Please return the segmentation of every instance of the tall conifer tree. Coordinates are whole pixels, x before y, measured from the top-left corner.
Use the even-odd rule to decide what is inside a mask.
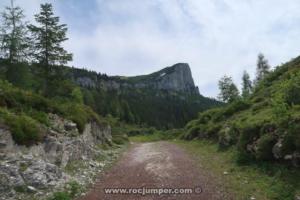
[[[1,50],[1,54],[3,58],[8,60],[11,63],[15,63],[26,60],[27,56],[26,57],[29,45],[27,34],[28,31],[26,22],[24,20],[25,16],[23,12],[25,12],[19,7],[14,7],[14,0],[11,0],[11,5],[5,8],[4,12],[2,14],[2,22],[0,30],[1,33],[0,38],[1,42],[0,44]]]
[[[41,9],[40,13],[35,15],[35,19],[39,26],[34,25],[32,24],[28,27],[32,34],[34,44],[33,45],[33,58],[38,62],[49,68],[53,65],[60,64],[65,64],[69,61],[72,61],[72,54],[69,53],[63,48],[62,43],[69,39],[66,36],[67,28],[66,24],[59,24],[59,17],[54,16],[52,4],[47,3],[41,5]]]
[[[242,79],[242,94],[243,98],[245,98],[249,97],[250,93],[251,95],[252,89],[252,81],[250,80],[250,76],[247,71],[244,71]]]
[[[264,79],[266,75],[270,72],[270,64],[269,66],[268,61],[262,53],[261,52],[258,56],[257,63],[256,74],[255,85],[257,85],[260,81]]]

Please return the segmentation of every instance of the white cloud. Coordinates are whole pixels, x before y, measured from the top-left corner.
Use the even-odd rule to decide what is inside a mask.
[[[242,72],[246,69],[254,76],[257,53],[263,52],[273,66],[286,61],[300,53],[300,5],[298,0],[267,0],[261,1],[249,0],[245,1],[233,0],[107,0],[80,1],[69,0],[63,1],[51,0],[55,5],[56,11],[69,26],[70,30],[69,34],[70,39],[65,46],[74,53],[74,66],[90,68],[103,73],[115,75],[134,75],[148,73],[179,62],[188,62],[191,67],[195,81],[204,95],[217,96],[217,81],[224,74],[231,75],[239,85]],[[28,14],[37,12],[41,0],[17,0],[26,10]],[[89,9],[76,10],[87,14],[79,17],[75,13],[74,8],[61,5],[67,2],[75,7],[81,4],[90,4],[96,1],[98,2]]]

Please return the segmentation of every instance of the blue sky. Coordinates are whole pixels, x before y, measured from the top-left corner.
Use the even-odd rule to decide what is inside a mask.
[[[55,13],[61,17],[61,21],[68,24],[69,30],[68,35],[70,39],[65,43],[65,47],[74,54],[74,60],[70,65],[87,68],[111,75],[125,75],[129,76],[149,73],[179,62],[185,62],[190,64],[195,82],[199,87],[202,94],[213,97],[217,96],[218,91],[217,82],[224,74],[233,76],[236,83],[240,85],[241,74],[247,69],[253,78],[255,71],[256,57],[259,52],[263,52],[273,67],[300,55],[300,0],[265,0],[261,1],[253,0],[84,0],[15,0],[17,4],[24,8],[29,21],[33,20],[32,15],[38,11],[40,2],[54,3]],[[0,5],[2,9],[9,0],[1,0]]]

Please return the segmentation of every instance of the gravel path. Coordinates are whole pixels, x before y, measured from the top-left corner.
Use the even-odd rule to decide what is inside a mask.
[[[214,181],[212,177],[199,168],[185,151],[176,145],[168,142],[156,142],[154,143],[145,143],[133,144],[129,150],[123,156],[115,166],[105,174],[101,176],[92,189],[83,197],[79,200],[135,200],[139,199],[144,200],[167,200],[171,199],[178,200],[204,200],[225,199],[223,195],[219,190],[217,184],[213,184]],[[153,194],[148,194],[142,195],[143,188],[145,188],[144,192]],[[127,194],[107,194],[119,192]],[[118,189],[116,190],[105,191],[105,189]],[[129,190],[118,190],[119,188]],[[177,194],[182,192],[186,194]],[[155,190],[149,191],[150,188]],[[156,193],[161,193],[160,195]]]

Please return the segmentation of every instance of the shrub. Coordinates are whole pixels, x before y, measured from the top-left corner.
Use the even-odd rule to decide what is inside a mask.
[[[22,144],[29,144],[34,143],[41,140],[42,138],[41,134],[40,136],[40,131],[38,127],[38,124],[32,119],[31,118],[24,115],[19,117],[13,122],[9,122],[13,132],[13,137],[16,142]]]
[[[278,122],[276,123],[281,123],[286,124],[289,119],[289,108],[288,104],[284,101],[283,97],[278,97],[278,96],[273,99],[272,100],[272,109],[274,121]]]
[[[67,184],[69,196],[72,198],[76,197],[76,195],[80,193],[82,189],[81,185],[77,182],[75,181],[73,181]]]
[[[49,198],[49,200],[71,200],[71,199],[70,195],[66,192],[57,192],[55,193],[54,193],[52,197]]]
[[[282,155],[290,154],[294,152],[296,149],[296,147],[293,133],[292,133],[289,131],[288,131],[283,138],[282,142],[282,146],[281,151]]]
[[[237,146],[238,151],[237,158],[237,162],[240,164],[244,164],[249,162],[253,160],[253,156],[247,149],[247,145],[253,143],[254,141],[259,135],[261,127],[261,124],[253,122],[249,122],[241,126],[239,138]]]
[[[214,115],[219,112],[220,112],[220,108],[214,108],[216,109],[211,109],[199,114],[199,119],[198,117],[199,123],[205,124],[203,123],[206,123],[211,120]]]
[[[293,122],[287,130],[287,131],[283,138],[282,146],[282,150],[283,154],[293,153],[291,152],[298,150],[300,150],[300,131],[299,133],[300,125],[296,123],[298,122]]]
[[[67,183],[64,191],[59,192],[55,192],[52,196],[53,197],[48,198],[48,200],[70,200],[75,198],[82,190],[82,188],[80,184],[75,181],[73,181],[68,183]]]
[[[29,92],[24,92],[20,93],[21,96],[19,100],[23,106],[25,105],[26,107],[35,109],[41,111],[48,112],[52,112],[53,108],[53,104],[52,106],[50,100],[47,99],[39,95]]]
[[[237,143],[239,134],[239,131],[236,125],[232,125],[229,127],[223,128],[219,133],[219,147],[222,148],[230,146]]]
[[[269,106],[269,102],[267,101],[264,101],[257,103],[252,106],[252,112],[254,113],[260,110],[261,109],[265,108],[265,107]]]
[[[77,103],[82,104],[83,104],[83,95],[80,88],[79,87],[75,87],[72,92],[71,95],[72,100]]]
[[[120,145],[125,144],[127,142],[128,142],[129,139],[128,139],[127,135],[123,134],[125,135],[114,135],[112,139],[113,143]]]
[[[52,106],[50,105],[50,101],[45,98],[41,96],[28,91],[25,91],[12,87],[12,85],[4,81],[0,81],[0,86],[1,92],[0,97],[1,101],[1,105],[6,107],[8,108],[12,108],[21,110],[26,109],[35,109],[37,110],[46,112],[51,111]]]
[[[215,123],[211,122],[212,123],[206,123],[208,124],[204,127],[202,127],[206,129],[204,130],[202,131],[205,132],[209,138],[213,138],[217,139],[218,135],[219,132],[222,127],[220,124]]]
[[[249,123],[248,121],[248,124],[244,124],[241,129],[240,131],[240,135],[238,143],[238,147],[239,151],[243,152],[247,151],[246,150],[247,145],[253,142],[255,138],[256,138],[259,136],[262,125],[257,123]]]
[[[294,105],[300,104],[300,74],[295,74],[288,83],[286,87],[284,93],[285,91],[285,99],[288,104],[291,105],[296,104]]]
[[[266,134],[262,136],[259,139],[257,144],[256,159],[261,160],[272,160],[273,158],[273,156],[272,149],[276,142],[275,137],[270,134]]]
[[[50,122],[49,123],[48,115],[44,112],[33,110],[29,110],[31,111],[26,112],[30,117],[43,124],[47,126],[49,126]]]
[[[240,99],[237,100],[227,106],[223,114],[228,117],[240,111],[242,111],[250,107],[250,104],[244,100]]]
[[[31,118],[23,114],[19,116],[12,114],[8,114],[10,115],[6,116],[6,120],[5,120],[9,127],[12,133],[12,136],[14,140],[17,144],[24,145],[30,145],[38,142],[42,140],[43,136],[42,130],[40,128],[37,122]]]
[[[99,115],[94,112],[91,108],[84,105],[73,103],[65,103],[58,106],[59,113],[60,111],[61,113],[60,114],[64,116],[66,118],[76,123],[77,125],[78,130],[82,133],[84,130],[85,126],[88,122],[93,121],[97,122],[97,123],[102,125],[106,125],[109,123],[105,120],[100,118]]]
[[[200,127],[199,126],[195,126],[187,130],[187,132],[184,136],[184,139],[191,140],[197,137],[200,131]]]
[[[200,119],[195,119],[197,120],[193,120],[187,123],[188,124],[184,127],[187,129],[191,129],[193,127],[198,126],[196,125],[200,123],[199,120]]]
[[[218,122],[224,120],[226,120],[226,115],[225,117],[224,113],[226,109],[226,107],[222,107],[224,108],[219,109],[217,113],[216,111],[212,116],[212,121],[214,122]]]
[[[80,132],[83,132],[86,124],[89,120],[90,118],[89,114],[85,108],[85,106],[77,104],[64,104],[61,109],[63,110],[63,115],[67,118],[73,121],[77,124],[77,127]]]

